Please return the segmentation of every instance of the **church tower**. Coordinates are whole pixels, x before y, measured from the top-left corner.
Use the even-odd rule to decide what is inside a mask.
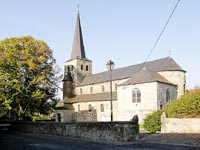
[[[75,85],[79,85],[84,78],[84,77],[89,75],[92,74],[92,61],[88,59],[87,58],[85,52],[81,27],[79,11],[77,14],[76,26],[74,34],[73,44],[72,48],[71,57],[68,61],[65,62],[65,68],[64,66],[65,74],[69,71],[69,73],[70,71],[73,78],[73,82],[74,80]]]

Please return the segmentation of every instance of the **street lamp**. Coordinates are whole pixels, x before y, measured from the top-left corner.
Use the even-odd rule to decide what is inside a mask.
[[[113,61],[109,60],[106,65],[109,72],[110,82],[110,98],[111,112],[111,123],[113,120],[113,110],[112,97],[112,73],[111,73],[113,70],[115,65]]]

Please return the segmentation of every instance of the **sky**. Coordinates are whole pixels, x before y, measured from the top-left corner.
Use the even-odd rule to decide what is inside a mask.
[[[106,71],[106,62],[111,59],[115,62],[115,68],[119,68],[144,62],[170,15],[178,0],[79,0],[79,8],[85,49],[87,58],[93,61],[93,73]],[[0,40],[7,38],[24,36],[29,35],[37,39],[45,41],[52,50],[58,66],[63,69],[64,62],[70,59],[77,13],[77,0],[0,0]],[[186,88],[190,89],[200,85],[200,9],[200,0],[181,0],[165,31],[148,60],[148,61],[162,58],[170,56],[186,71]]]

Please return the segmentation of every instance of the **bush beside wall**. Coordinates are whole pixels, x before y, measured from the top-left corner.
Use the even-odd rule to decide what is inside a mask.
[[[155,111],[155,112],[147,116],[144,120],[144,125],[143,125],[146,130],[152,133],[154,133],[158,131],[161,131],[161,116],[163,111]]]
[[[186,93],[179,99],[172,102],[168,104],[165,110],[167,117],[172,118],[200,118],[200,88],[198,88],[193,90],[192,90]]]

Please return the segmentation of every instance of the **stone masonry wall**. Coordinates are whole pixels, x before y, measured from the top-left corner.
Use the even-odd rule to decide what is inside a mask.
[[[76,103],[73,104],[74,108],[74,114],[73,118],[75,121],[82,122],[80,121],[85,122],[97,121],[99,122],[104,121],[102,122],[110,121],[111,117],[109,116],[111,115],[110,110],[111,110],[110,105],[110,101],[96,101],[92,102]],[[117,101],[115,100],[113,100],[113,120],[116,121],[117,121]],[[90,113],[88,110],[88,106],[91,105],[92,109],[92,110]],[[101,105],[105,106],[104,107],[104,111],[102,113],[101,110]],[[78,109],[78,104],[80,107],[80,112]]]
[[[158,101],[157,103],[158,107],[156,108],[161,109],[161,104],[163,109],[164,107],[165,109],[166,103],[167,105],[166,96],[166,92],[168,88],[170,92],[170,102],[176,99],[177,99],[177,95],[176,86],[171,85],[162,83],[158,83],[157,90],[157,95],[158,99],[157,97]]]
[[[105,140],[124,141],[133,141],[139,138],[139,126],[137,123],[129,122],[99,122],[91,123],[93,122],[83,123],[65,123],[45,122],[23,122],[19,121],[21,122],[13,122],[12,125],[12,131],[18,132],[35,134],[44,135],[59,136],[72,137],[88,139],[97,140]]]
[[[80,90],[81,88],[82,90],[82,94],[91,94],[99,93],[110,92],[110,83],[109,81],[107,82],[99,83],[90,85],[80,86],[76,87],[76,93],[77,95],[81,95]],[[128,80],[126,79],[122,79],[120,80],[116,80],[112,81],[112,88],[113,92],[116,92],[117,90],[117,86],[126,81]],[[93,89],[93,93],[91,93],[90,88],[92,87]],[[104,91],[102,91],[102,86],[104,86]]]
[[[185,86],[186,82],[185,73],[181,71],[162,71],[164,72],[159,72],[159,74],[166,78],[168,80],[172,83],[176,85],[177,85],[177,98],[178,98],[184,94],[185,90]]]
[[[161,117],[161,133],[200,133],[200,118],[166,118],[166,114],[164,112]]]

